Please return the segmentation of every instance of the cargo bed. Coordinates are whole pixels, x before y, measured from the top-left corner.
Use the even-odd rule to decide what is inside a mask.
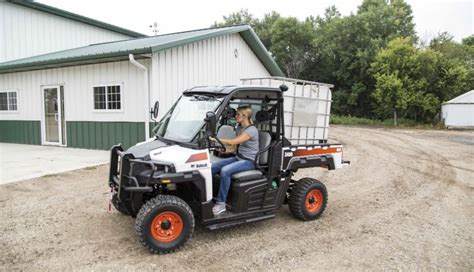
[[[288,85],[288,90],[284,94],[284,114],[285,134],[287,138],[293,145],[326,143],[328,139],[328,133],[332,96],[331,89],[334,85],[323,83],[289,78],[279,77],[264,77],[260,78],[247,78],[241,79],[243,85],[260,85],[265,86],[278,87],[283,84]]]

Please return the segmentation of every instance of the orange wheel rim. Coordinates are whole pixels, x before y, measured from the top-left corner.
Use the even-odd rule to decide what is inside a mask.
[[[151,229],[151,233],[154,239],[160,242],[165,243],[171,242],[175,240],[179,237],[183,230],[183,221],[181,217],[177,213],[173,212],[162,212],[154,218],[150,227]]]
[[[308,193],[306,197],[305,204],[306,210],[310,213],[316,213],[321,209],[323,202],[323,195],[321,191],[317,189],[314,189]]]

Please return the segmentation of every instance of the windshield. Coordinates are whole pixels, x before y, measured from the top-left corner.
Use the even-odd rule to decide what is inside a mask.
[[[208,111],[214,112],[223,99],[212,96],[202,95],[183,95],[171,109],[162,119],[155,128],[156,134],[158,136],[175,141],[184,142],[190,142],[196,134],[202,127],[204,124],[204,119]]]

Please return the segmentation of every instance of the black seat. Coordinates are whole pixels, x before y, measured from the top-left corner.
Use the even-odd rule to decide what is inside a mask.
[[[263,131],[259,131],[259,151],[257,155],[258,159],[258,166],[265,167],[268,163],[268,158],[269,152],[267,150],[271,143],[271,136],[269,132]],[[262,171],[258,170],[249,170],[234,174],[231,178],[236,182],[246,181],[250,180],[254,180],[262,177],[263,175]]]
[[[237,173],[233,175],[232,174],[232,179],[239,181],[242,181],[253,180],[261,178],[263,175],[263,173],[259,170],[247,170],[249,171],[245,171]]]

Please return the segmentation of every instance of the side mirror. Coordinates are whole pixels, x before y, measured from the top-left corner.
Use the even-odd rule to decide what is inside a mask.
[[[288,90],[288,86],[284,84],[280,85],[279,87],[282,92],[286,92]]]
[[[206,118],[204,120],[206,124],[206,132],[208,136],[215,136],[216,124],[216,117],[214,112],[210,111],[209,110],[206,114]]]
[[[152,119],[152,120],[156,121],[156,120],[158,116],[159,110],[159,101],[156,101],[153,108],[150,111]]]

